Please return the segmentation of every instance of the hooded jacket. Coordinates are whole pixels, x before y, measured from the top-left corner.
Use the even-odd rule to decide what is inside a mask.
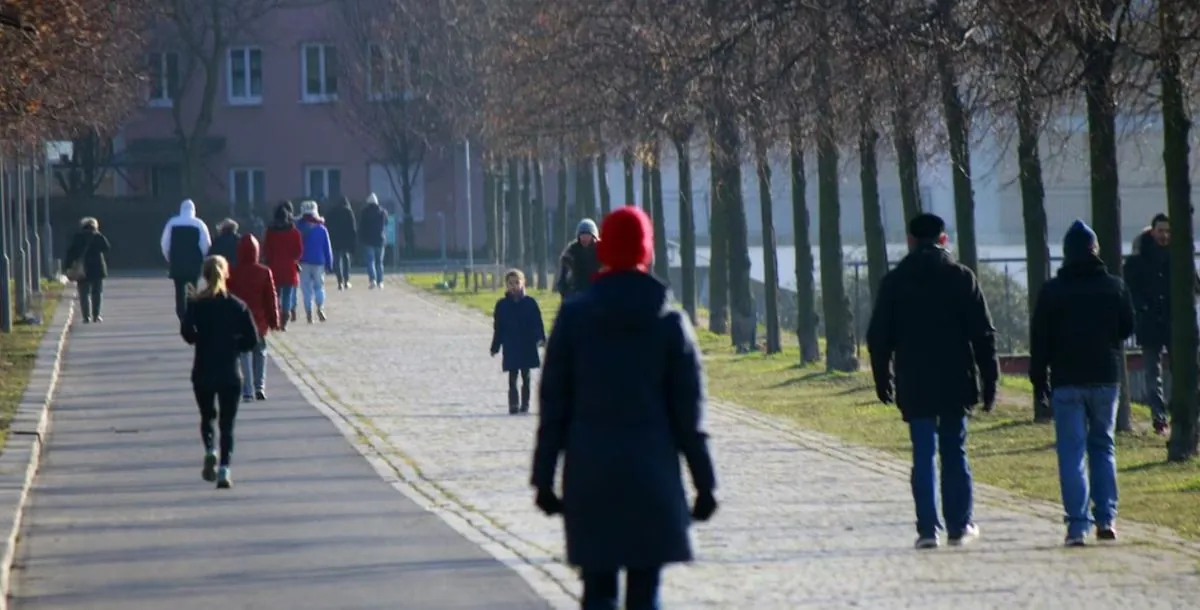
[[[272,329],[279,328],[279,316],[276,289],[272,272],[268,267],[257,262],[259,258],[259,245],[257,239],[251,234],[244,234],[237,245],[237,263],[232,266],[227,284],[230,293],[242,300],[251,312],[258,332],[264,336]]]
[[[266,229],[263,247],[264,261],[271,270],[277,286],[296,286],[299,282],[298,264],[303,253],[303,244],[301,234],[289,216],[286,212],[281,215],[277,215],[275,221]]]
[[[356,218],[348,199],[343,199],[328,209],[325,220],[331,243],[333,248],[340,251],[349,251],[356,248],[358,240]]]
[[[321,217],[309,215],[304,215],[296,224],[303,240],[303,250],[299,263],[306,264],[321,265],[328,271],[332,271],[333,261],[332,246],[329,233]]]
[[[174,279],[194,281],[199,277],[203,261],[207,255],[212,243],[208,227],[196,215],[196,209],[192,200],[186,199],[180,205],[179,214],[171,218],[165,225],[161,238],[161,249],[164,257],[169,265],[169,276]]]
[[[374,248],[383,248],[386,243],[386,234],[388,213],[373,198],[369,198],[367,203],[362,209],[359,215],[358,234],[360,242],[364,246]]]

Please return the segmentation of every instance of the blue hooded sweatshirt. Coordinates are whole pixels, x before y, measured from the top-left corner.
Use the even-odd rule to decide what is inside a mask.
[[[333,263],[333,257],[330,238],[328,231],[320,217],[305,215],[296,224],[297,228],[301,233],[303,245],[303,253],[300,259],[300,263],[322,265],[328,271],[332,271]]]

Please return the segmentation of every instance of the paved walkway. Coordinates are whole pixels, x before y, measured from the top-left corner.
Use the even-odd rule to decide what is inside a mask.
[[[117,279],[107,285],[103,325],[78,325],[72,330],[61,389],[53,413],[53,428],[19,550],[14,607],[21,609],[285,610],[549,608],[515,572],[396,490],[376,472],[326,416],[309,404],[273,363],[268,374],[269,401],[242,405],[234,464],[235,488],[219,491],[200,479],[201,448],[198,437],[196,409],[188,381],[192,351],[179,339],[167,279]]]
[[[1124,539],[1117,547],[1061,549],[1062,526],[1056,507],[1022,501],[984,488],[978,513],[984,539],[971,547],[919,553],[911,549],[914,528],[905,466],[731,405],[714,405],[709,416],[723,504],[715,520],[696,529],[700,562],[668,571],[663,599],[667,608],[774,609],[866,607],[871,608],[1191,608],[1200,597],[1195,547],[1177,548],[1152,532],[1122,523]],[[564,609],[579,587],[573,572],[559,563],[563,545],[560,523],[537,514],[526,484],[536,418],[507,416],[504,380],[497,361],[487,356],[491,325],[486,318],[394,281],[383,291],[366,291],[361,281],[352,292],[331,292],[328,323],[294,328],[276,345],[292,374],[309,380],[308,390],[358,427],[360,441],[391,463],[411,488],[428,495],[438,514],[493,541],[488,548],[501,558],[526,562],[521,572],[538,591]]]

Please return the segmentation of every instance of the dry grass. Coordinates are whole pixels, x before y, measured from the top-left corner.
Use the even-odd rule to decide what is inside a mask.
[[[53,317],[63,290],[63,285],[55,283],[45,283],[42,290],[44,296],[40,326],[14,324],[11,334],[0,333],[0,452],[7,437],[10,422],[23,397],[32,370],[35,364],[37,352],[44,334]]]
[[[710,392],[719,399],[792,420],[796,425],[906,458],[910,448],[907,429],[894,408],[877,403],[869,375],[826,373],[821,366],[798,367],[799,354],[793,340],[780,355],[734,355],[727,338],[700,330],[699,335],[705,353]],[[973,419],[969,441],[973,469],[978,481],[1040,499],[1059,502],[1053,426],[1032,423],[1030,388],[1025,379],[1004,378],[998,406],[992,414],[979,414]],[[1164,440],[1148,432],[1149,412],[1145,407],[1134,406],[1136,432],[1118,437],[1122,518],[1169,527],[1187,538],[1200,539],[1200,463],[1166,464]],[[489,314],[500,293],[439,290],[435,286],[442,277],[431,275],[409,277],[411,284]],[[558,295],[541,291],[530,291],[540,302],[549,327],[558,305]]]

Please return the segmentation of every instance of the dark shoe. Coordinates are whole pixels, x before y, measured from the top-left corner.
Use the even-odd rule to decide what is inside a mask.
[[[952,546],[962,546],[970,543],[978,538],[980,534],[979,529],[975,524],[969,524],[963,531],[949,534],[948,539],[948,543]]]
[[[1101,541],[1117,541],[1118,536],[1114,526],[1110,525],[1106,526],[1097,526],[1096,538]]]
[[[1066,537],[1064,541],[1064,546],[1071,548],[1083,547],[1086,546],[1086,536],[1082,534],[1071,534]]]
[[[339,291],[343,291],[344,290],[344,286],[343,284],[339,282],[337,286],[337,290]]]
[[[202,471],[202,480],[209,482],[213,482],[216,478],[216,470],[217,456],[210,453],[205,455]]]
[[[351,282],[347,281],[344,283],[344,287],[347,291],[348,290],[352,288]]]
[[[935,536],[923,536],[918,538],[914,545],[917,550],[937,549],[940,545],[939,539]]]
[[[228,466],[222,466],[217,473],[217,481],[216,485],[217,489],[230,489],[232,486],[231,472]]]
[[[294,308],[290,310],[290,321],[294,323],[297,319],[297,314],[295,309]]]
[[[1170,427],[1166,420],[1156,420],[1153,425],[1155,433],[1160,436],[1169,436],[1170,432]]]
[[[513,404],[509,406],[509,414],[512,415],[517,414],[520,412],[520,408],[517,404]]]
[[[259,401],[263,401],[267,399],[267,397],[264,390],[257,390],[255,394],[255,399]]]
[[[527,403],[520,405],[520,412],[523,413],[528,413],[530,409],[530,405]]]
[[[91,321],[89,317],[88,316],[84,316],[82,319],[82,323],[87,324],[89,324]]]
[[[306,319],[307,323],[312,324],[313,322],[313,316],[311,310],[310,312],[306,312]]]
[[[325,313],[323,309],[323,308],[318,307],[320,308],[317,308],[317,316],[319,320],[319,321],[324,322],[327,320]]]

